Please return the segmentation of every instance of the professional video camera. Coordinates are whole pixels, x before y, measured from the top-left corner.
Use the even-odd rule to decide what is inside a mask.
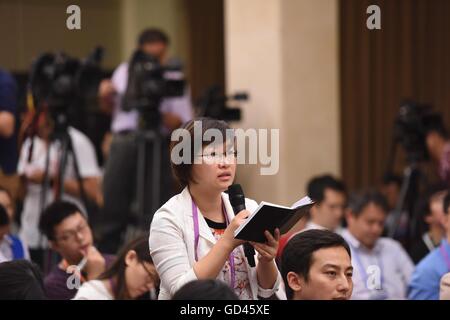
[[[127,88],[122,101],[122,109],[126,111],[130,111],[134,109],[138,110],[141,114],[145,129],[154,129],[158,127],[160,123],[160,119],[159,106],[163,98],[182,96],[184,93],[185,81],[180,64],[174,63],[162,66],[157,59],[152,56],[145,53],[141,50],[136,50],[131,59],[128,71],[129,72]]]
[[[418,104],[410,101],[405,101],[400,107],[399,112],[394,123],[394,140],[400,144],[406,153],[408,162],[417,162],[429,160],[429,156],[426,144],[426,136],[429,131],[438,127],[443,127],[443,120],[440,114],[434,112],[430,106]]]
[[[405,150],[407,164],[404,170],[402,184],[393,217],[395,228],[389,229],[389,237],[394,238],[402,215],[405,211],[408,215],[408,219],[413,222],[408,230],[403,243],[406,246],[411,245],[416,236],[414,228],[414,224],[420,217],[414,217],[414,207],[420,195],[421,191],[425,189],[428,183],[427,178],[422,172],[421,168],[423,162],[429,160],[430,157],[426,141],[427,135],[431,130],[441,131],[445,131],[442,116],[438,113],[434,112],[430,106],[416,103],[410,101],[406,101],[401,104],[397,117],[394,122],[393,138],[391,142],[391,148],[385,172],[385,176],[394,172],[395,156],[398,144]]]
[[[239,92],[230,96],[226,96],[222,93],[222,89],[219,85],[215,85],[208,88],[204,93],[197,103],[199,116],[209,117],[215,119],[227,121],[239,121],[241,118],[241,110],[236,107],[231,107],[227,105],[227,101],[247,101],[249,98],[247,93],[243,92]]]
[[[88,57],[83,60],[72,58],[63,53],[59,53],[55,54],[49,53],[42,54],[33,64],[31,69],[29,85],[33,96],[34,104],[40,113],[43,107],[47,107],[50,116],[54,123],[54,131],[57,132],[65,131],[69,123],[73,121],[81,121],[88,104],[96,101],[98,86],[103,76],[100,66],[100,62],[103,55],[103,48],[97,47]]]

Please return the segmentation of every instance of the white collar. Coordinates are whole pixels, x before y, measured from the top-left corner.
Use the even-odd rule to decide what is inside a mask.
[[[214,244],[217,242],[215,238],[204,217],[199,208],[198,208],[199,235],[208,240]],[[192,220],[192,210],[190,209],[192,205],[192,197],[189,191],[188,187],[185,187],[181,193],[182,198],[186,206],[190,210],[187,210],[187,216]],[[234,212],[228,198],[228,195],[223,192],[221,194],[222,200],[225,206],[226,213],[229,221],[231,221],[234,217]]]
[[[347,228],[342,231],[342,233],[345,237],[347,241],[353,249],[362,250],[370,254],[373,253],[377,254],[381,252],[382,247],[380,242],[378,238],[373,249],[369,249],[362,244]]]

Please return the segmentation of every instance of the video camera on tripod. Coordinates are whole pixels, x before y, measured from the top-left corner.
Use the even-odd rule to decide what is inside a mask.
[[[127,88],[122,101],[122,110],[129,111],[135,109],[140,113],[144,129],[155,129],[159,127],[161,122],[161,116],[159,110],[160,103],[163,98],[183,96],[185,87],[185,81],[181,64],[177,63],[173,61],[166,66],[162,66],[156,58],[138,49],[133,53],[128,69],[128,81]]]
[[[69,154],[72,156],[75,172],[80,188],[80,194],[86,208],[89,212],[89,205],[80,175],[78,161],[73,149],[71,138],[68,132],[68,127],[74,123],[82,121],[84,114],[83,106],[85,107],[97,98],[97,88],[103,76],[100,65],[104,49],[97,47],[88,57],[83,60],[72,58],[63,53],[54,54],[50,53],[42,54],[32,65],[28,88],[32,98],[33,118],[30,125],[26,130],[26,135],[30,138],[31,142],[28,152],[28,162],[32,160],[34,136],[38,134],[38,119],[42,113],[49,122],[50,134],[49,139],[51,143],[58,140],[60,147],[60,156],[58,170],[56,176],[55,200],[59,200],[64,192],[64,177]],[[42,183],[41,200],[40,208],[41,212],[46,207],[47,191],[50,185],[49,168],[50,146],[46,153],[44,178]]]
[[[397,202],[394,214],[394,226],[398,226],[403,211],[407,213],[411,222],[418,217],[413,217],[414,208],[422,188],[427,183],[426,178],[422,173],[420,169],[420,164],[430,159],[426,138],[428,133],[433,130],[440,130],[440,128],[444,128],[442,116],[438,113],[434,112],[431,106],[422,104],[415,103],[411,101],[405,101],[401,105],[396,118],[394,122],[393,135],[387,166],[385,171],[385,175],[392,174],[394,165],[397,146],[400,145],[405,152],[406,156],[407,166],[404,171],[402,184],[399,198]],[[411,224],[408,235],[410,240],[414,238],[414,224]],[[397,230],[394,228],[389,231],[389,236],[393,238]]]
[[[37,114],[43,111],[48,111],[51,120],[53,121],[55,135],[65,131],[69,124],[75,123],[83,121],[83,115],[89,104],[96,101],[98,87],[103,75],[100,65],[103,55],[103,49],[97,46],[88,57],[83,60],[72,58],[63,53],[59,53],[55,54],[49,53],[42,54],[33,64],[30,74],[29,86],[33,99]]]
[[[250,98],[246,92],[239,92],[229,96],[225,96],[222,92],[222,88],[218,85],[214,85],[206,89],[204,93],[197,103],[198,107],[198,112],[199,116],[212,118],[215,119],[227,121],[237,121],[241,120],[241,110],[236,107],[231,107],[227,105],[227,101],[246,101]]]

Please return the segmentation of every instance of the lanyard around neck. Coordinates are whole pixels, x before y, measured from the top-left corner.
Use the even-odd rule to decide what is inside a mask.
[[[450,259],[448,255],[447,251],[444,245],[444,243],[443,242],[440,246],[440,251],[441,255],[445,262],[447,266],[448,271],[450,271]]]
[[[352,250],[352,255],[357,265],[357,267],[363,279],[365,285],[367,285],[368,275],[365,268],[360,256],[357,251],[359,250],[349,242],[348,242]],[[377,266],[379,267],[380,271],[380,285],[382,289],[383,287],[384,278],[383,275],[383,270],[382,261],[379,255],[377,254],[375,255],[377,262]]]
[[[194,244],[195,260],[198,261],[198,254],[199,232],[198,209],[194,201],[192,199],[192,210],[194,229]],[[234,289],[235,283],[235,279],[236,275],[235,272],[234,255],[233,250],[230,254],[229,258],[230,276],[230,285],[232,289]],[[222,212],[225,218],[226,223],[227,227],[229,225],[229,221],[224,204],[222,203]]]

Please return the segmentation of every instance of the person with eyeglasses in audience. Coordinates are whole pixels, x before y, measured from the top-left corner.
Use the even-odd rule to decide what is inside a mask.
[[[250,267],[241,244],[245,242],[234,238],[234,232],[258,206],[254,200],[245,199],[246,209],[235,215],[228,196],[225,192],[234,180],[237,162],[236,155],[235,137],[229,135],[231,129],[226,122],[207,118],[198,118],[183,125],[183,140],[172,142],[171,153],[178,149],[181,142],[190,147],[183,150],[183,161],[179,162],[173,154],[171,158],[173,171],[177,179],[184,187],[183,191],[169,200],[155,213],[150,229],[150,251],[157,271],[161,278],[161,286],[160,299],[170,299],[183,285],[194,280],[217,279],[227,283],[241,300],[254,300],[272,297],[278,290],[281,279],[275,261],[280,233],[278,229],[272,234],[265,230],[266,243],[251,243],[259,255],[255,257],[256,267]],[[221,133],[223,140],[211,142],[205,138],[205,132]],[[196,134],[198,126],[200,135]],[[186,144],[185,139],[191,139]],[[197,137],[201,141],[194,141]]]
[[[137,299],[146,295],[146,297],[155,300],[157,291],[159,284],[159,278],[150,255],[148,240],[148,235],[143,235],[128,243],[119,253],[114,263],[101,275],[96,279],[85,282],[80,288],[75,296],[74,300],[114,300]]]
[[[101,274],[113,263],[114,256],[101,254],[96,248],[93,243],[93,235],[87,219],[82,213],[79,207],[73,203],[66,201],[58,201],[49,205],[42,214],[39,225],[41,231],[48,239],[50,248],[60,255],[62,259],[51,271],[45,278],[44,283],[47,295],[50,299],[67,300],[72,299],[75,295],[81,283],[97,278]]]
[[[354,287],[352,299],[357,300],[370,300],[403,299],[407,298],[407,286],[415,266],[409,256],[398,241],[388,238],[382,237],[388,210],[386,198],[380,192],[369,190],[351,195],[346,215],[348,227],[341,234],[350,246],[354,271],[353,279]]]

